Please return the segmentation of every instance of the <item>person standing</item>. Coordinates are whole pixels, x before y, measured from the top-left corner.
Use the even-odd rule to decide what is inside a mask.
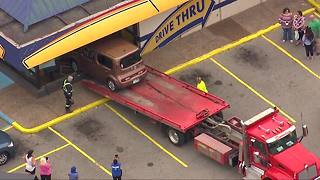
[[[303,42],[305,47],[306,55],[308,59],[313,59],[314,43],[314,35],[310,27],[307,27],[304,35],[302,39]]]
[[[207,90],[205,82],[204,82],[200,76],[198,76],[197,79],[197,89],[198,89],[206,93],[208,93],[208,90]]]
[[[70,173],[68,173],[69,180],[78,180],[79,179],[77,170],[75,166],[74,166],[72,167],[71,168]]]
[[[117,159],[114,159],[112,165],[111,163],[112,173],[113,180],[121,180],[122,174],[121,164],[119,163]]]
[[[36,162],[34,157],[33,156],[33,150],[29,150],[25,156],[26,166],[25,168],[25,172],[27,172],[31,174],[31,175],[35,175],[36,167]]]
[[[302,43],[302,38],[304,34],[305,24],[305,17],[303,15],[302,11],[297,11],[297,13],[294,17],[293,24],[293,28],[297,33],[298,31],[298,38],[296,44],[296,45],[300,45],[298,44]]]
[[[320,53],[320,21],[316,16],[312,14],[312,15],[309,16],[310,21],[309,21],[308,25],[311,29],[314,35],[315,41],[315,50],[318,56]]]
[[[43,156],[40,160],[40,164],[39,168],[40,170],[40,174],[41,180],[51,180],[51,165],[49,160],[48,157],[44,158]]]
[[[30,175],[35,175],[36,167],[36,162],[34,157],[33,156],[33,150],[29,150],[25,156],[26,167],[25,168],[25,172],[32,174]],[[36,175],[34,179],[38,179]]]
[[[291,43],[293,43],[292,32],[293,21],[293,17],[292,13],[291,13],[289,8],[284,8],[282,13],[281,14],[279,18],[279,23],[280,23],[283,30],[283,42],[287,42],[285,41],[290,40]]]
[[[66,99],[66,102],[65,107],[66,113],[70,113],[71,111],[71,107],[73,103],[74,105],[74,102],[72,98],[73,87],[72,86],[73,76],[69,75],[67,78],[67,79],[64,80],[62,90],[63,88],[64,95]]]

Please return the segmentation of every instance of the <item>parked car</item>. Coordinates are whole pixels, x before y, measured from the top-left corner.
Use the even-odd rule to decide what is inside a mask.
[[[147,70],[140,56],[140,51],[138,47],[132,43],[118,36],[111,37],[107,37],[97,41],[77,50],[73,57],[71,61],[72,67],[74,71],[80,71],[102,82],[112,91],[130,86],[138,83],[147,75]]]
[[[15,152],[15,147],[13,141],[9,135],[3,131],[0,130],[0,166],[6,164],[8,160],[14,156]]]

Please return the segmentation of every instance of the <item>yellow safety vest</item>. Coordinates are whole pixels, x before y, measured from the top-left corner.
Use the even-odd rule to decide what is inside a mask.
[[[208,93],[208,91],[206,87],[206,83],[205,85],[204,81],[201,80],[200,83],[197,84],[197,89],[198,89],[204,92]]]

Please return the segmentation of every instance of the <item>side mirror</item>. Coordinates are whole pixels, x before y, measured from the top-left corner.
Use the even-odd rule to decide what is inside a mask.
[[[307,125],[304,124],[302,127],[303,137],[306,137],[308,134],[308,129]]]

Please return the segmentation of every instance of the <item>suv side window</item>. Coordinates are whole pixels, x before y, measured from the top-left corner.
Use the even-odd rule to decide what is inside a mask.
[[[266,155],[266,150],[264,146],[264,144],[257,140],[255,140],[254,144],[253,142],[253,147],[259,150],[262,154]]]
[[[112,69],[112,60],[103,55],[100,54],[99,53],[97,58],[99,63],[100,64],[109,69]]]
[[[83,48],[82,53],[81,52],[82,56],[83,56],[89,59],[90,60],[94,60],[94,51],[93,51],[88,48]]]

